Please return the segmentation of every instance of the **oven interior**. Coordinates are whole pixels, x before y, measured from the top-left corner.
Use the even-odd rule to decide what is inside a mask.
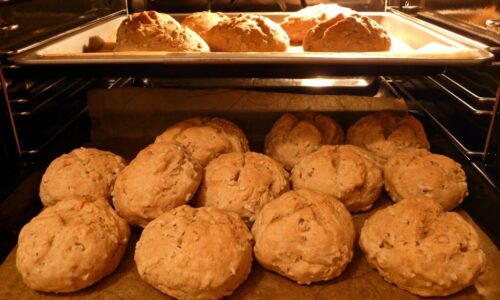
[[[252,73],[239,74],[237,70],[222,74],[209,69],[197,76],[190,72],[165,74],[163,69],[153,73],[143,70],[129,73],[126,66],[115,66],[113,70],[69,67],[56,69],[19,66],[9,62],[9,55],[28,50],[63,35],[70,34],[83,24],[91,24],[127,10],[131,12],[149,9],[167,12],[189,12],[209,9],[221,11],[294,11],[302,7],[330,1],[285,0],[163,1],[131,0],[127,3],[120,1],[53,1],[0,1],[0,38],[5,41],[0,47],[0,79],[2,84],[0,125],[1,129],[0,220],[0,258],[4,259],[15,245],[20,228],[42,208],[37,196],[41,174],[52,159],[76,147],[91,143],[92,123],[88,112],[87,91],[94,89],[146,88],[212,89],[218,88],[320,95],[351,95],[399,97],[405,99],[410,111],[423,122],[431,141],[433,151],[447,155],[461,163],[468,176],[471,196],[461,205],[498,246],[500,242],[500,120],[499,102],[500,61],[473,67],[455,67],[428,74],[385,74],[381,68],[368,75],[346,73],[334,76],[308,69],[300,74],[256,67]],[[498,22],[499,7],[495,1],[388,1],[335,1],[361,11],[389,11],[431,23],[436,29],[444,28],[483,44],[497,56],[500,37]],[[233,120],[248,134],[253,150],[261,151],[263,136],[282,111],[266,112],[219,112],[215,109],[204,113]],[[334,112],[330,112],[346,128],[359,115]],[[142,145],[140,141],[128,147],[128,158]],[[179,119],[201,114],[190,110],[175,116]],[[119,144],[102,142],[101,146],[111,150]]]

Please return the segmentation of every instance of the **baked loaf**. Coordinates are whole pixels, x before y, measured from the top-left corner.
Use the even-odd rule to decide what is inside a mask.
[[[265,142],[265,153],[284,165],[286,169],[290,170],[301,158],[317,149],[322,145],[337,144],[342,144],[344,140],[344,133],[342,128],[331,118],[323,114],[306,113],[295,115],[286,113],[275,122],[270,132],[266,135]]]
[[[368,115],[360,119],[348,129],[346,142],[366,149],[373,154],[379,166],[383,167],[387,160],[399,153],[412,149],[425,149],[429,150],[430,147],[423,126],[417,119],[410,115],[401,115],[394,112],[384,111]]]
[[[382,189],[383,183],[382,171],[375,163],[371,155],[364,149],[351,145],[341,145],[339,146],[324,146],[306,156],[293,168],[291,178],[292,184],[294,189],[306,188],[327,194],[333,196],[342,202],[350,212],[354,212],[365,211],[370,209],[379,196]]]
[[[91,148],[78,148],[53,160],[45,171],[41,181],[39,193],[42,202],[45,206],[49,206],[53,205],[62,199],[69,196],[83,196],[102,197],[110,201],[115,180],[119,172],[125,167],[126,163],[123,158],[110,152]]]
[[[176,207],[187,203],[194,195],[201,180],[202,169],[198,162],[190,155],[182,145],[175,143],[159,142],[151,145],[140,151],[136,157],[119,175],[115,183],[113,202],[117,213],[127,220],[130,224],[143,226],[163,213]]]
[[[391,40],[386,30],[373,20],[365,16],[354,14],[344,18],[342,15],[336,17],[322,22],[311,29],[304,38],[303,45],[304,51],[323,52],[364,52],[387,51],[391,49]]]
[[[16,260],[16,266],[27,286],[36,290],[48,292],[69,292],[79,290],[91,285],[114,271],[118,265],[123,255],[130,236],[130,231],[127,223],[116,214],[104,198],[93,199],[79,196],[71,196],[44,210],[23,227],[19,235]]]
[[[247,152],[249,149],[247,138],[239,127],[230,121],[218,118],[191,118],[175,124],[164,131],[161,135],[156,138],[156,142],[167,141],[175,141],[185,146],[195,159],[199,161],[202,166],[206,166],[211,160],[223,153],[236,152]]]
[[[128,15],[122,22],[118,28],[115,48],[114,51],[160,51],[183,52],[209,52],[209,47],[200,36],[188,28],[184,28],[174,19],[168,15],[152,11],[146,11]]]
[[[480,248],[478,236],[473,227],[458,214],[453,212],[442,212],[442,207],[430,198],[410,198],[378,211],[366,221],[361,231],[360,240],[360,245],[365,254],[369,264],[376,268],[384,279],[412,293],[422,296],[445,296],[455,293],[472,284],[485,268],[485,255]]]
[[[330,196],[304,189],[287,192],[268,204],[260,211],[252,228],[252,232],[255,238],[254,255],[263,267],[276,272],[301,284],[309,284],[313,282],[330,280],[340,275],[352,258],[355,232],[351,216],[342,203]]]
[[[222,211],[215,208],[193,208],[186,205],[176,208],[162,215],[147,225],[143,231],[139,241],[136,245],[135,260],[139,274],[143,280],[162,292],[178,299],[218,299],[231,294],[249,275],[252,263],[252,248],[253,238],[246,226],[236,214]]]
[[[266,17],[249,14],[241,14],[227,20],[220,22],[209,30],[205,35],[205,39],[212,51],[227,52],[284,52],[288,50],[289,44],[289,39],[285,31],[277,24]]]
[[[401,153],[391,158],[384,167],[385,188],[393,201],[397,202],[407,198],[428,197],[432,198],[440,204],[445,211],[450,210],[458,206],[467,195],[467,185],[465,173],[459,164],[453,160],[445,156],[431,153],[426,150],[420,149]]]
[[[322,22],[339,16],[342,17],[348,16],[354,13],[354,11],[348,8],[339,6],[336,4],[316,4],[318,5],[309,6],[291,14],[281,23],[281,27],[286,31],[289,37],[292,42],[302,42],[310,29]]]
[[[189,28],[198,34],[204,39],[207,32],[213,27],[222,21],[226,21],[230,18],[223,13],[217,12],[204,11],[202,12],[196,12],[188,16],[183,20],[182,25]]]
[[[250,223],[254,221],[256,215],[261,209],[265,205],[289,190],[288,174],[282,166],[271,158],[263,154],[252,152],[240,153],[235,152],[224,154],[213,160],[206,166],[201,185],[198,193],[199,201],[199,205],[213,207],[237,213],[245,222]]]

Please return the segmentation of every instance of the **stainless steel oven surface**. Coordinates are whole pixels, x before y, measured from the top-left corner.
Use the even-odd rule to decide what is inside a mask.
[[[258,12],[278,22],[293,11],[320,3],[334,3],[328,0],[198,0],[180,1],[146,0],[32,1],[0,1],[0,102],[0,282],[0,299],[71,298],[166,299],[164,295],[140,279],[134,260],[134,249],[142,230],[134,227],[124,258],[113,273],[87,288],[67,294],[40,293],[29,289],[16,269],[16,245],[20,229],[43,208],[39,195],[41,176],[53,159],[78,147],[94,147],[119,154],[129,161],[167,127],[186,118],[201,116],[226,118],[237,124],[247,136],[252,151],[263,152],[265,137],[274,123],[283,113],[320,112],[338,121],[344,130],[361,117],[375,111],[390,110],[410,113],[422,122],[433,152],[450,157],[461,165],[466,174],[469,194],[455,211],[476,229],[486,260],[485,271],[471,286],[442,299],[500,299],[500,293],[500,163],[500,61],[497,2],[488,0],[472,1],[379,1],[363,0],[334,2],[355,9],[381,23],[398,41],[399,48],[384,54],[304,53],[297,45],[294,52],[278,54],[230,53],[181,54],[167,53],[112,53],[113,32],[126,14],[143,10],[158,10],[181,20],[189,13],[204,10],[221,11],[230,15],[241,12]],[[353,259],[341,276],[329,281],[308,285],[300,285],[264,268],[255,260],[249,278],[228,298],[236,299],[418,299],[418,297],[387,282],[368,263],[358,244],[359,232],[366,219],[379,210],[392,204],[388,195],[383,192],[370,211],[352,215],[357,234]],[[96,37],[107,47],[89,50],[89,41]],[[428,44],[441,44],[441,51],[418,51]]]

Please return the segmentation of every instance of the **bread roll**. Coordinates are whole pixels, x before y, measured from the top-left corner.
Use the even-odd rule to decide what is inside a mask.
[[[360,237],[360,245],[368,261],[386,281],[393,283],[399,287],[419,296],[432,297],[448,296],[461,290],[473,283],[485,268],[485,254],[480,248],[478,236],[473,227],[464,220],[459,214],[452,212],[443,212],[441,206],[430,198],[409,198],[378,211],[365,221]]]

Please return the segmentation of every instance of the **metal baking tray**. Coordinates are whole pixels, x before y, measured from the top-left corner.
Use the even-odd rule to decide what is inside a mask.
[[[11,57],[11,61],[20,65],[87,65],[132,64],[205,65],[280,65],[284,66],[295,65],[314,65],[324,67],[354,65],[359,67],[370,65],[380,67],[397,66],[401,67],[412,66],[431,66],[438,67],[475,65],[488,63],[494,56],[486,50],[486,46],[453,34],[444,30],[438,31],[431,29],[432,25],[390,12],[365,12],[360,14],[371,17],[381,24],[389,33],[393,41],[393,46],[390,51],[382,52],[349,53],[331,52],[324,53],[304,52],[301,46],[292,46],[289,52],[281,53],[266,52],[262,53],[251,52],[229,53],[220,52],[198,53],[180,53],[156,51],[118,52],[113,52],[112,49],[116,33],[116,29],[125,16],[120,16],[98,25],[83,29],[77,33],[28,52]],[[256,13],[270,18],[277,22],[282,20],[290,13]],[[187,14],[171,14],[175,19],[182,20]]]

